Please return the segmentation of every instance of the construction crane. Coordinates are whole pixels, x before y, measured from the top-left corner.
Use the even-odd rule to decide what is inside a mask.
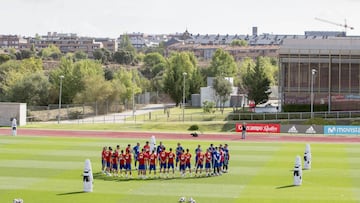
[[[354,27],[347,25],[346,21],[345,19],[345,24],[342,24],[338,23],[323,19],[315,17],[317,18],[314,19],[320,21],[331,24],[338,26],[344,27],[346,33],[347,29],[354,30]]]

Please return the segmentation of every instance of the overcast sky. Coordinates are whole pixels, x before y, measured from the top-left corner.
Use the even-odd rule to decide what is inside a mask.
[[[0,0],[0,15],[1,19],[0,34],[15,34],[29,36],[33,36],[37,33],[44,35],[49,31],[63,33],[76,33],[81,36],[118,37],[120,34],[138,32],[152,34],[167,34],[179,32],[184,32],[187,28],[190,33],[197,34],[251,34],[253,26],[257,26],[259,34],[265,33],[282,34],[304,34],[304,31],[344,31],[343,27],[315,20],[316,17],[340,24],[345,24],[345,18],[348,25],[356,28],[348,31],[348,35],[360,35],[360,0],[276,0],[185,0],[176,1],[170,0],[48,0]]]

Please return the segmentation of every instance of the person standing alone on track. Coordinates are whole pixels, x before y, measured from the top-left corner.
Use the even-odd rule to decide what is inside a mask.
[[[246,124],[247,123],[243,122],[242,127],[242,139],[245,139],[246,137]]]

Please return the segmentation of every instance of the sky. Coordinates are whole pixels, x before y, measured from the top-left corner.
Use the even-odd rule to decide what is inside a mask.
[[[345,31],[344,27],[320,21],[314,18],[321,18],[339,24],[345,24],[354,27],[354,30],[347,29],[347,34],[360,36],[360,0],[275,0],[223,0],[219,1],[209,0],[183,0],[177,1],[167,0],[46,0],[0,0],[0,34],[13,34],[25,36],[33,36],[37,33],[45,36],[48,32],[69,33],[75,33],[80,36],[107,37],[115,38],[125,33],[166,34],[181,33],[187,30],[193,34],[252,34],[252,27],[258,27],[258,34],[268,33],[273,34],[304,34],[304,31]]]

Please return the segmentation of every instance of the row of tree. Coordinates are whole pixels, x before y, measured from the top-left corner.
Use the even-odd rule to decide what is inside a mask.
[[[110,69],[105,66],[102,59],[96,60],[74,55],[61,57],[59,65],[50,71],[44,71],[42,58],[32,57],[16,60],[12,59],[0,61],[0,101],[19,102],[24,102],[30,105],[45,105],[57,103],[59,94],[59,84],[62,79],[62,104],[110,101],[119,102],[125,104],[131,102],[133,93],[137,94],[146,91],[166,92],[177,105],[182,101],[184,78],[186,82],[185,91],[186,98],[195,93],[199,93],[200,87],[205,86],[206,77],[215,77],[214,86],[218,100],[221,104],[225,103],[231,91],[231,85],[224,77],[233,77],[235,86],[240,87],[241,93],[248,93],[249,99],[254,100],[256,104],[267,101],[269,93],[269,85],[277,83],[277,65],[276,60],[265,57],[260,57],[255,61],[249,58],[238,64],[228,52],[218,49],[214,54],[209,66],[205,68],[199,68],[197,59],[192,52],[175,52],[166,58],[158,52],[148,53],[142,57],[138,57],[140,66],[131,66],[126,68]],[[124,47],[120,52],[131,52],[134,56],[132,60],[137,57],[135,51]],[[43,54],[52,55],[45,50]]]

